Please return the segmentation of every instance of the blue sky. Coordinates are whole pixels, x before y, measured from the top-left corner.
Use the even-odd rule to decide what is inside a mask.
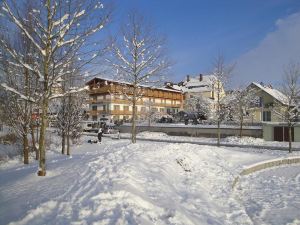
[[[171,57],[176,63],[173,67],[169,79],[177,81],[181,80],[188,74],[195,75],[201,73],[207,73],[211,71],[212,67],[212,62],[218,52],[222,52],[229,63],[236,61],[237,65],[232,83],[235,85],[244,84],[251,81],[263,81],[267,83],[280,83],[283,65],[286,65],[290,60],[300,61],[300,47],[296,47],[300,43],[290,43],[300,40],[300,0],[116,0],[116,8],[114,20],[116,25],[125,17],[129,10],[136,9],[152,21],[159,31],[167,36],[169,53]],[[276,57],[275,61],[269,59]],[[289,49],[293,49],[293,53],[290,52]],[[276,52],[272,51],[276,48]]]

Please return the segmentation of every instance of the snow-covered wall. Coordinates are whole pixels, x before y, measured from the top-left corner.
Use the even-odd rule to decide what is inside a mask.
[[[146,131],[155,132],[161,132],[166,133],[169,135],[182,136],[205,137],[217,137],[217,130],[216,126],[189,126],[181,125],[183,126],[177,125],[163,125],[147,126],[143,126],[139,125],[138,127],[137,125],[137,133]],[[258,127],[245,127],[243,130],[243,135],[246,136],[261,138],[262,136],[262,128]],[[221,137],[234,136],[240,135],[239,134],[239,128],[230,126],[226,126],[226,127],[221,128]],[[131,129],[131,125],[123,125],[119,127],[121,133],[130,133]]]

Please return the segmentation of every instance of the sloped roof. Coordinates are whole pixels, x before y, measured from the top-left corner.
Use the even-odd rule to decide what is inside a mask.
[[[202,80],[200,80],[200,75],[197,75],[197,76],[189,78],[189,81],[186,80],[177,84],[174,84],[171,86],[168,87],[175,90],[179,90],[183,92],[198,92],[198,93],[210,91],[212,90],[213,85],[217,79],[214,75],[202,75]],[[179,84],[182,83],[182,85]]]
[[[132,84],[128,82],[123,81],[119,81],[107,78],[103,78],[97,77],[90,80],[91,81],[86,82],[86,85],[90,85],[91,84],[95,81],[97,82],[98,81],[106,81],[111,83],[127,85],[131,86]],[[147,85],[138,85],[141,87],[153,89],[167,91],[181,93],[183,92],[180,90],[166,88],[162,87],[158,87]]]
[[[255,82],[252,82],[251,85],[253,85],[260,89],[271,96],[275,99],[281,103],[285,105],[288,103],[288,97],[278,90],[271,87],[267,87],[263,85],[259,84]]]

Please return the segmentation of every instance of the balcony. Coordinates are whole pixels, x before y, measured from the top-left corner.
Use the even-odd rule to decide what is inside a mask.
[[[101,99],[93,100],[95,99],[90,99],[89,101],[88,99],[88,104],[98,104],[105,103],[109,103],[112,101],[109,99]]]
[[[132,111],[126,110],[92,110],[88,111],[88,113],[90,116],[97,116],[101,114],[110,115],[131,115],[132,113]],[[140,115],[146,113],[144,112],[138,111],[137,114]]]

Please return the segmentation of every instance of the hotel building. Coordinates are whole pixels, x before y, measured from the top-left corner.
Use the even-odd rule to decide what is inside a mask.
[[[95,78],[85,83],[89,88],[89,112],[88,110],[89,120],[96,121],[103,117],[107,118],[113,121],[122,120],[130,120],[131,118],[133,108],[129,99],[130,97],[130,88],[133,86],[128,83],[116,81],[104,78]],[[164,88],[153,88],[142,84],[139,88],[139,93],[143,93],[136,104],[137,115],[137,119],[144,119],[150,110],[159,113],[160,115],[173,114],[183,109],[183,99],[184,97],[181,91]]]

